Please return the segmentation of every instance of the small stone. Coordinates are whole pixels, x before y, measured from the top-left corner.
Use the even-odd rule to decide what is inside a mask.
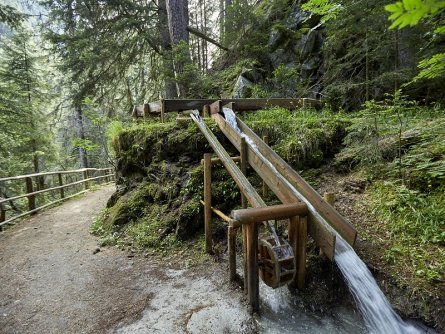
[[[98,247],[94,249],[93,254],[96,254],[100,252],[102,250]]]

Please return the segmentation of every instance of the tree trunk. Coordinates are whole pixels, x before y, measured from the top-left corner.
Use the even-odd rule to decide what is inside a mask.
[[[163,54],[163,69],[164,75],[165,97],[167,99],[174,99],[178,97],[177,87],[174,78],[174,67],[171,52],[172,48],[170,35],[168,25],[167,13],[165,0],[159,0],[158,5],[159,3],[159,31],[161,38],[160,46]]]
[[[179,78],[183,71],[185,65],[190,64],[191,60],[189,48],[189,34],[187,29],[188,23],[188,0],[166,0],[166,4],[170,36],[173,48],[177,46],[182,42],[184,42],[186,47],[182,51],[186,54],[180,54],[174,61],[175,74],[176,76],[179,94],[180,97],[185,97],[188,90],[188,86],[187,82],[191,80],[191,78]]]
[[[85,135],[83,117],[82,107],[79,105],[75,107],[77,128],[78,136],[79,139],[83,140],[85,139]],[[87,154],[84,148],[80,147],[78,149],[79,153],[79,157],[80,165],[81,168],[88,168]]]

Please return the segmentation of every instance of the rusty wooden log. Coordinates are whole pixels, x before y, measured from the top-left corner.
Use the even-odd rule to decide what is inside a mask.
[[[241,138],[240,151],[240,168],[242,173],[246,176],[247,176],[247,149],[246,142],[245,138]],[[241,207],[243,208],[247,208],[247,200],[244,194],[241,191]]]
[[[229,264],[229,275],[230,281],[235,281],[236,279],[236,229],[232,226],[228,226],[228,242]]]
[[[231,215],[233,219],[243,224],[250,224],[256,222],[261,222],[270,220],[274,220],[287,219],[293,216],[303,216],[307,215],[308,211],[306,204],[299,202],[297,203],[276,205],[258,208],[241,209],[232,211]]]
[[[212,219],[211,214],[212,216],[211,203],[211,154],[207,152],[204,156],[204,200],[205,204],[204,211],[205,233],[205,245],[207,253],[212,253]]]

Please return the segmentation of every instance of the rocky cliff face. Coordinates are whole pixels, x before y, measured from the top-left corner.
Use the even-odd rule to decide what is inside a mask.
[[[274,11],[267,12],[264,24],[264,32],[269,37],[265,46],[265,56],[254,65],[243,69],[236,82],[232,95],[237,98],[258,96],[258,87],[262,88],[271,97],[304,97],[319,98],[322,88],[321,80],[322,74],[322,59],[321,50],[323,43],[323,37],[321,31],[321,25],[318,18],[303,10],[295,3],[288,12],[279,14]]]

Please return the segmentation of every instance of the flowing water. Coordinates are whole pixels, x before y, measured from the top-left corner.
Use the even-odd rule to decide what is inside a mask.
[[[316,211],[310,202],[304,198],[293,185],[289,183],[263,155],[259,151],[252,139],[247,136],[239,129],[234,112],[228,108],[224,108],[223,111],[226,121],[242,136],[264,163],[268,164],[272,171],[284,181],[296,195],[308,205],[308,207],[327,228],[336,234],[335,261],[343,275],[362,315],[367,329],[371,334],[384,334],[389,333],[393,334],[416,333],[422,333],[419,329],[403,321],[395,312],[378,286],[375,280],[370,272],[349,244],[340,237],[330,226]],[[343,330],[339,330],[338,325],[331,325],[336,323],[328,321],[323,316],[324,321],[320,319],[321,327],[318,329],[313,323],[310,331],[320,333],[334,333],[338,332],[349,333],[357,333],[364,332],[357,323],[356,321],[346,322],[350,324]],[[307,319],[300,319],[307,317],[307,313],[298,312],[298,322],[301,326],[301,329],[293,328],[293,333],[305,333],[309,329],[305,328],[305,322],[314,323],[313,315]],[[277,315],[280,311],[275,305],[281,305],[287,309],[291,304],[280,299],[276,304],[277,295],[273,298],[268,298],[266,293],[266,300],[269,300],[270,307]],[[270,331],[266,330],[267,333],[274,333],[272,328],[276,328],[278,322],[272,321],[273,325]],[[285,327],[289,328],[289,319],[287,319]],[[286,331],[281,330],[276,333],[282,333]],[[262,290],[262,296],[267,292]],[[294,311],[292,317],[295,318],[296,316]]]

